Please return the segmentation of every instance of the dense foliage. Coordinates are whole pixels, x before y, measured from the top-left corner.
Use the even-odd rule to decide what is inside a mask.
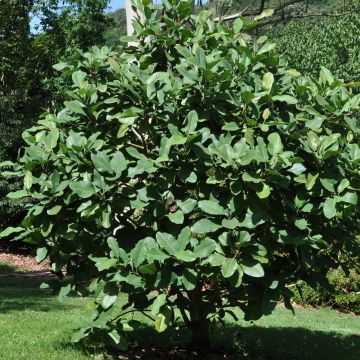
[[[334,269],[329,272],[327,276],[328,278],[330,287],[327,290],[319,286],[312,287],[304,283],[299,283],[294,290],[294,300],[298,303],[307,306],[307,305],[314,306],[326,306],[334,308],[343,312],[350,312],[360,316],[360,274],[353,269],[348,273],[344,273],[343,269]]]
[[[306,74],[313,75],[317,74],[321,66],[325,66],[331,70],[337,76],[348,82],[359,82],[360,78],[360,50],[358,38],[360,31],[360,11],[355,11],[351,14],[340,17],[328,17],[306,18],[275,26],[267,32],[269,37],[278,44],[278,50],[285,55],[291,66]],[[360,7],[359,3],[356,7]]]
[[[0,162],[9,159],[15,160],[22,142],[21,133],[34,123],[35,119],[42,113],[44,108],[56,107],[60,100],[64,99],[68,82],[54,70],[53,64],[64,59],[75,59],[79,56],[76,49],[86,50],[88,46],[105,43],[104,33],[111,21],[105,13],[108,0],[71,0],[65,2],[57,0],[2,0],[0,4],[0,135],[1,139],[0,148]],[[6,199],[6,193],[19,187],[14,178],[1,179],[0,180],[0,231],[10,224],[18,222],[22,212],[23,202]],[[30,25],[33,14],[37,15],[39,26],[35,34],[31,33]]]
[[[360,160],[359,131],[354,114],[359,108],[360,96],[351,94],[323,67],[318,81],[303,77],[296,70],[288,70],[274,52],[275,45],[259,37],[255,53],[244,31],[253,25],[238,18],[231,29],[213,23],[207,11],[193,17],[191,1],[149,7],[138,1],[134,5],[145,13],[145,25],[135,22],[139,47],[125,47],[118,53],[103,47],[85,53],[76,65],[60,64],[57,68],[72,72],[72,90],[61,111],[48,113],[22,135],[27,144],[11,175],[18,175],[24,180],[24,189],[7,195],[13,199],[30,197],[34,200],[21,227],[6,229],[0,236],[16,233],[38,245],[37,260],[49,259],[54,273],[66,270],[70,280],[59,290],[62,297],[73,291],[94,295],[92,303],[93,313],[86,326],[76,335],[75,340],[94,334],[108,334],[114,346],[126,348],[126,332],[136,328],[136,321],[128,322],[122,314],[139,311],[154,319],[155,328],[160,332],[183,321],[192,332],[195,344],[201,348],[208,347],[211,323],[230,314],[233,307],[241,307],[248,321],[271,313],[281,298],[290,309],[291,292],[286,286],[300,279],[312,283],[324,281],[327,270],[338,265],[341,253],[346,253],[347,258],[359,256],[358,221],[359,164]],[[128,294],[128,303],[120,309],[115,306],[120,292]]]
[[[17,156],[18,150],[22,143],[21,138],[21,132],[32,124],[29,120],[33,108],[38,105],[37,98],[32,91],[33,81],[28,60],[28,55],[31,50],[31,43],[29,39],[29,12],[32,6],[32,1],[2,1],[0,4],[0,135],[1,139],[0,146],[0,162],[9,159],[15,160]],[[4,229],[10,223],[19,221],[20,210],[19,203],[6,198],[6,194],[18,186],[14,178],[8,179],[0,179],[0,229]]]
[[[307,75],[317,76],[322,66],[326,67],[337,76],[348,82],[360,82],[359,62],[360,56],[358,42],[360,30],[360,0],[287,0],[283,1],[273,0],[244,0],[239,1],[223,0],[212,0],[207,2],[205,6],[209,6],[217,16],[225,16],[240,12],[250,17],[255,16],[262,9],[273,9],[274,13],[272,17],[259,24],[253,31],[253,35],[258,36],[265,34],[273,41],[277,43],[278,52],[283,53],[288,61],[290,66]]]
[[[127,34],[126,18],[126,14],[125,9],[118,9],[118,10],[110,14],[111,20],[112,18],[112,23],[104,33],[105,45],[110,47],[114,47],[120,45],[121,43],[120,41],[121,37]]]

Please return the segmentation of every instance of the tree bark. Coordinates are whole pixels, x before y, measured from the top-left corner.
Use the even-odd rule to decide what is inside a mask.
[[[210,322],[209,320],[205,318],[205,319],[194,320],[190,322],[190,329],[192,333],[193,339],[193,344],[196,350],[198,350],[201,354],[205,354],[209,352],[211,344],[210,343]]]

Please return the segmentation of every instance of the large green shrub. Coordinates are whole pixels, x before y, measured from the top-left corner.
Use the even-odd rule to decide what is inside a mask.
[[[135,22],[139,46],[124,47],[120,54],[104,48],[85,53],[73,71],[72,98],[59,113],[49,113],[23,135],[27,144],[13,172],[24,178],[24,190],[9,194],[12,199],[30,196],[36,203],[29,208],[21,228],[8,228],[2,235],[19,232],[21,237],[38,244],[37,260],[49,258],[53,270],[58,273],[65,268],[70,280],[59,290],[62,297],[73,291],[93,295],[93,313],[88,323],[76,336],[76,341],[93,333],[109,334],[109,340],[120,348],[126,348],[126,332],[135,327],[122,314],[132,311],[143,313],[154,319],[155,328],[161,332],[181,321],[192,331],[195,344],[201,348],[208,346],[211,322],[232,314],[232,307],[241,307],[247,321],[270,314],[281,298],[290,309],[291,291],[285,286],[300,279],[320,282],[330,267],[337,265],[339,252],[354,256],[358,253],[357,232],[360,152],[359,131],[352,113],[359,108],[360,96],[353,96],[324,67],[319,82],[302,77],[294,70],[287,70],[273,51],[275,45],[262,38],[258,40],[259,50],[255,53],[242,30],[243,22],[239,18],[230,29],[211,22],[209,11],[193,17],[191,2],[185,1],[153,7],[137,1],[134,5],[145,13],[145,26]],[[128,295],[128,303],[121,308],[115,306],[120,292]]]

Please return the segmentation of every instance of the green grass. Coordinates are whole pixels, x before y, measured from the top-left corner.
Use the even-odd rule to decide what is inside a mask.
[[[16,267],[10,264],[6,263],[0,262],[0,273],[5,273],[3,272],[10,273],[19,271],[21,270]]]
[[[360,317],[342,314],[326,309],[317,310],[298,308],[294,317],[287,309],[279,307],[273,316],[265,317],[255,323],[235,323],[229,319],[226,327],[218,326],[213,337],[215,344],[234,348],[249,356],[242,359],[290,360],[356,360],[360,352]],[[85,350],[70,343],[71,332],[79,325],[86,299],[69,298],[62,304],[48,290],[40,290],[38,280],[10,277],[0,277],[0,359],[13,360],[43,360],[92,359],[97,354],[92,350]],[[188,334],[174,330],[171,334],[165,333],[158,336],[149,322],[143,318],[144,326],[137,335],[135,342],[141,346],[155,342],[159,345],[180,343],[189,339]]]
[[[16,277],[0,278],[0,359],[14,360],[26,359],[30,360],[41,359],[47,360],[68,359],[90,359],[90,356],[68,342],[72,332],[79,322],[84,300],[70,298],[65,303],[61,303],[48,291],[39,289],[40,282],[29,279],[23,279]]]

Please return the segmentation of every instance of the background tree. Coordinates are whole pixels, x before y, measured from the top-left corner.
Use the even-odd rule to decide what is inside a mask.
[[[23,1],[10,0],[8,1],[1,1],[0,6],[0,135],[1,139],[0,152],[0,162],[9,159],[15,160],[17,156],[19,148],[22,143],[20,135],[25,128],[31,125],[31,117],[33,113],[33,109],[37,106],[37,97],[34,91],[34,79],[30,64],[30,55],[32,51],[30,35],[30,13],[34,2],[29,0]],[[6,227],[18,218],[20,208],[18,202],[11,201],[6,198],[6,193],[18,185],[13,178],[5,180],[0,178],[0,228]]]
[[[15,160],[22,141],[21,134],[24,129],[30,126],[45,109],[56,108],[65,98],[66,94],[63,90],[68,86],[68,82],[52,66],[63,60],[77,59],[79,49],[85,50],[92,45],[104,43],[104,33],[112,21],[106,13],[108,0],[81,0],[65,1],[50,0],[46,1],[38,0],[2,0],[0,6],[0,96],[0,135],[2,139],[0,146],[0,162],[6,159]],[[0,179],[0,230],[16,221],[24,204],[4,198],[7,192],[18,185],[12,178]],[[38,23],[35,34],[30,32],[30,20],[36,15]]]
[[[108,46],[114,47],[115,46],[120,45],[120,38],[125,35],[127,34],[126,27],[126,16],[125,9],[119,9],[114,12],[110,14],[110,16],[113,20],[113,22],[105,32],[104,35],[105,40],[105,44]]]

